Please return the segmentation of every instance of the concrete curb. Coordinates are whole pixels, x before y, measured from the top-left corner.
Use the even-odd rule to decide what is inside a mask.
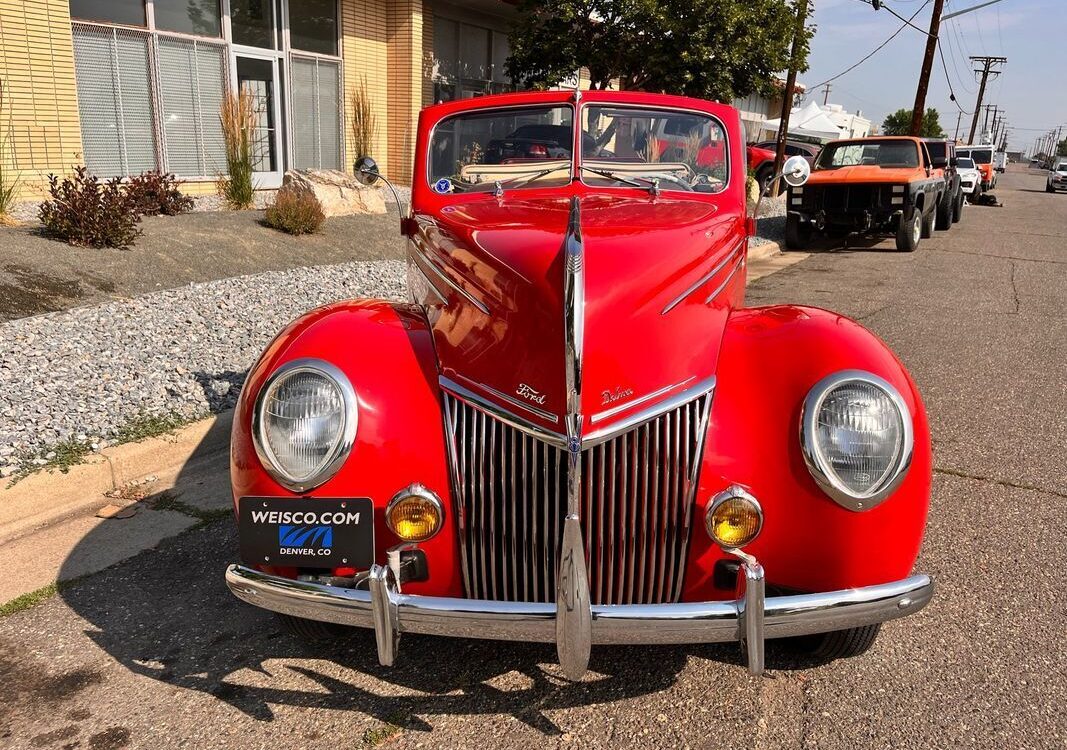
[[[138,442],[108,447],[99,453],[90,455],[84,463],[71,467],[67,473],[43,470],[24,478],[12,487],[0,486],[0,545],[54,524],[102,503],[102,495],[132,482],[179,469],[195,456],[198,460],[222,454],[228,450],[233,414],[232,410],[184,426],[173,433]]]
[[[748,254],[748,258],[749,262],[763,260],[770,258],[781,253],[782,251],[780,243],[769,241],[757,246],[750,246]]]

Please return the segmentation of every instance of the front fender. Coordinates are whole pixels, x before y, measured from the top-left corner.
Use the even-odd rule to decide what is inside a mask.
[[[712,572],[717,561],[726,557],[704,531],[704,513],[710,498],[733,483],[746,487],[761,502],[766,520],[760,536],[746,548],[764,565],[768,583],[803,592],[817,592],[891,582],[908,576],[917,557],[925,526],[931,480],[931,456],[927,416],[918,392],[902,364],[882,341],[851,319],[822,309],[794,306],[740,309],[731,316],[724,336],[697,495],[684,599],[692,602],[733,593],[713,591]],[[908,474],[894,493],[871,511],[847,511],[822,492],[805,466],[799,440],[802,403],[812,386],[828,374],[844,369],[866,370],[884,378],[899,391],[910,412],[914,430],[914,455]]]
[[[371,497],[375,508],[375,552],[378,563],[384,563],[386,549],[400,541],[386,528],[384,508],[394,494],[413,482],[419,482],[438,494],[445,508],[444,528],[433,538],[420,544],[430,564],[430,580],[405,584],[405,592],[430,595],[461,596],[462,588],[451,493],[435,356],[430,331],[417,308],[374,300],[338,302],[312,311],[293,323],[272,342],[249,374],[236,409],[231,442],[231,479],[235,506],[241,496],[298,497],[272,479],[259,462],[251,437],[252,410],[265,379],[283,363],[304,357],[324,359],[341,369],[351,382],[358,399],[358,427],[353,451],[336,475],[306,495],[318,497]],[[295,576],[295,569],[274,569],[275,574]],[[352,569],[337,569],[336,574],[351,575]]]

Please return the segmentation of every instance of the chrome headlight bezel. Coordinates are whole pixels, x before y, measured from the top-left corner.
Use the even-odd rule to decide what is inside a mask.
[[[842,370],[827,376],[814,385],[805,399],[801,414],[800,439],[803,456],[809,472],[823,491],[833,500],[844,508],[854,511],[870,510],[886,499],[902,482],[911,464],[914,448],[914,438],[911,414],[899,392],[886,380],[870,372],[859,370]],[[839,387],[852,382],[860,382],[876,387],[886,395],[897,410],[901,423],[901,445],[891,469],[881,481],[865,493],[857,494],[849,490],[826,463],[817,441],[817,421],[822,406],[829,394]]]
[[[326,361],[314,358],[300,358],[281,365],[266,379],[258,394],[254,405],[252,419],[252,434],[254,447],[261,464],[274,480],[292,492],[305,492],[320,486],[330,479],[341,467],[353,448],[358,424],[358,409],[356,393],[346,375],[334,365]],[[341,432],[341,437],[322,466],[313,476],[303,479],[292,476],[276,460],[266,438],[263,411],[267,396],[285,379],[304,372],[312,373],[331,379],[342,399],[344,423]]]

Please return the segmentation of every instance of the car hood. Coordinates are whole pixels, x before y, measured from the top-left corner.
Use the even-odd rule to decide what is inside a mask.
[[[889,168],[867,165],[858,165],[831,169],[816,170],[812,172],[808,184],[815,186],[822,184],[855,183],[903,183],[921,176],[925,177],[925,171],[914,167],[898,168]]]
[[[525,197],[520,192],[500,199],[487,195],[448,205],[435,215],[416,214],[417,230],[412,240],[413,282],[431,283],[445,301],[426,305],[443,376],[537,425],[561,434],[567,412],[564,293],[564,243],[575,230],[580,237],[584,297],[581,406],[584,434],[607,427],[640,405],[651,405],[706,382],[714,373],[722,334],[731,307],[741,302],[744,286],[745,231],[743,206],[730,206],[731,196],[650,197],[630,191],[611,190],[575,196],[558,191],[542,197]],[[705,300],[722,285],[720,293],[707,305]]]

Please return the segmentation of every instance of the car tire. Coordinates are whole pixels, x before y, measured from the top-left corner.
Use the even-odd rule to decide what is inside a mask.
[[[951,228],[952,220],[952,212],[953,208],[950,196],[946,194],[942,196],[935,210],[936,226],[936,230],[945,231]]]
[[[921,212],[915,208],[907,219],[902,215],[896,234],[896,246],[899,251],[910,252],[914,251],[918,247],[921,236],[921,228],[923,221]]]
[[[928,239],[932,237],[934,229],[936,209],[936,205],[934,209],[923,216],[921,223],[921,238]]]
[[[957,193],[957,197],[953,204],[952,213],[952,222],[957,223],[961,220],[962,216],[964,201],[964,195],[961,189]]]
[[[801,250],[806,249],[811,240],[812,232],[811,224],[801,222],[799,217],[794,214],[787,215],[785,233],[785,247],[790,250]]]
[[[771,181],[774,175],[773,163],[759,168],[756,173],[755,177],[760,190],[760,195],[762,195],[768,190]],[[768,197],[776,197],[771,195],[767,192]]]
[[[1046,184],[1046,192],[1049,193],[1055,193],[1056,191],[1054,187],[1050,184]]]
[[[871,625],[788,639],[791,650],[819,663],[823,663],[842,658],[848,658],[861,655],[872,647],[880,630],[881,623]]]
[[[284,614],[276,613],[283,630],[290,635],[310,643],[319,643],[333,641],[348,635],[352,632],[352,628],[337,624],[302,618]]]

